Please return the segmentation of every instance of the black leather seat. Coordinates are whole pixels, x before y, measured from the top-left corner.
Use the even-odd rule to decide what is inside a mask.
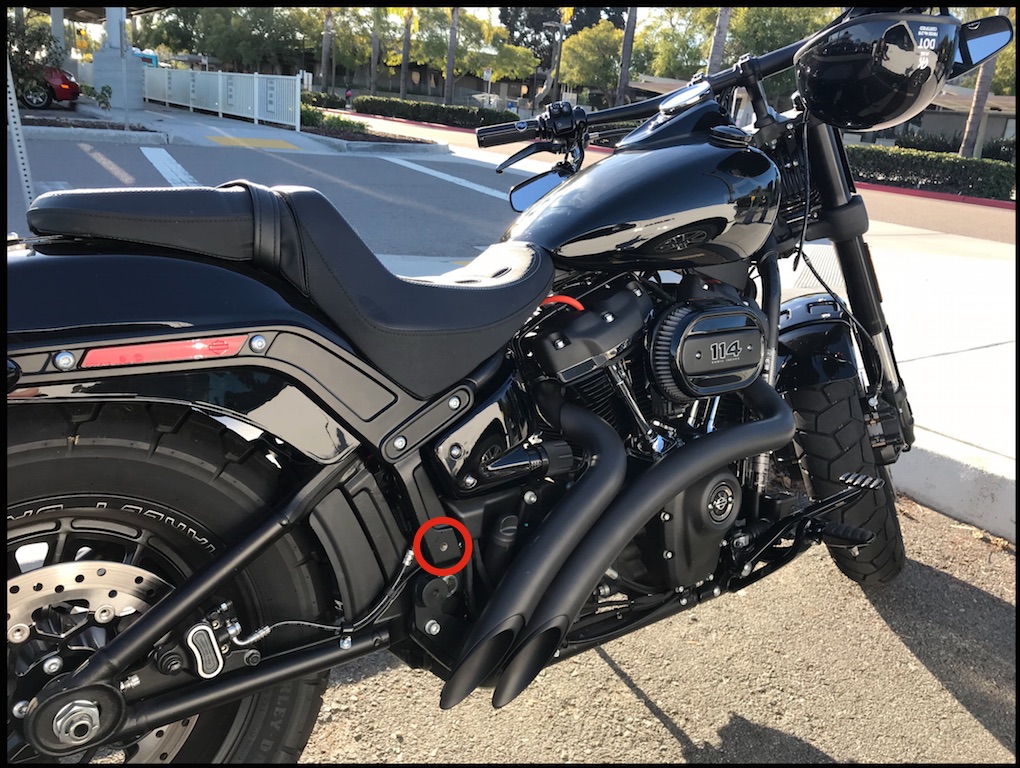
[[[267,187],[239,180],[219,187],[75,190],[49,192],[37,198],[26,215],[31,231],[38,235],[63,235],[132,242],[244,263],[283,276],[323,312],[368,360],[396,383],[424,400],[450,387],[499,350],[526,321],[550,290],[554,269],[548,252],[523,242],[496,243],[462,268],[437,277],[411,279],[394,276],[378,259],[322,193],[308,187]]]

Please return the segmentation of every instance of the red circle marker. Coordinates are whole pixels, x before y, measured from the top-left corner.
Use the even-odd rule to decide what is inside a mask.
[[[426,571],[436,576],[443,576],[455,574],[466,566],[472,553],[472,539],[465,525],[456,519],[449,517],[437,517],[429,520],[421,526],[416,533],[413,542],[413,553],[419,565]],[[449,525],[456,529],[464,540],[464,552],[460,560],[452,566],[447,568],[439,568],[427,562],[421,551],[421,544],[425,532],[436,525]]]

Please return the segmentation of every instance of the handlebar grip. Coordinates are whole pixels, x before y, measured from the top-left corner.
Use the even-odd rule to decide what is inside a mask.
[[[540,136],[540,126],[538,120],[522,120],[512,123],[505,123],[489,126],[484,126],[476,129],[476,137],[478,146],[483,148],[496,146],[504,144],[534,140]]]

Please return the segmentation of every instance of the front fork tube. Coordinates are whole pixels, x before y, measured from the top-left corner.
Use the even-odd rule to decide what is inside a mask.
[[[869,342],[859,345],[866,374],[872,384],[881,382],[880,397],[897,415],[902,436],[902,448],[907,451],[914,441],[913,418],[893,350],[891,333],[882,309],[882,298],[870,251],[861,233],[832,241],[843,275],[850,305]],[[812,177],[820,196],[823,212],[841,210],[851,202],[853,196],[840,137],[833,127],[813,120],[809,127],[809,142]]]

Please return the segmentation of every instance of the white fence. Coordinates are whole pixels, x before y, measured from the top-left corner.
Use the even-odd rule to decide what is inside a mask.
[[[148,101],[161,102],[168,106],[172,105],[218,113],[221,117],[225,115],[250,119],[256,124],[261,122],[287,126],[300,132],[300,104],[301,82],[299,75],[285,76],[180,70],[164,68],[145,68],[144,98]]]

